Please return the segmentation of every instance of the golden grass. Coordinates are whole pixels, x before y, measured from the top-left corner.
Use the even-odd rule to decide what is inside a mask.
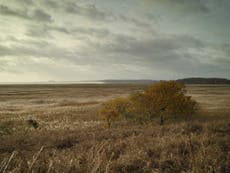
[[[163,128],[156,123],[142,125],[125,122],[117,122],[110,130],[103,127],[104,123],[97,118],[97,110],[102,102],[111,98],[137,91],[142,89],[146,86],[124,85],[69,85],[25,86],[0,86],[0,172],[14,172],[18,173],[25,172],[47,172],[51,173],[56,172],[76,172],[83,173],[85,172],[130,173],[134,172],[155,173],[225,173],[229,172],[230,158],[229,138],[230,130],[230,86],[198,86],[191,85],[187,86],[188,94],[198,101],[200,105],[200,109],[197,115],[186,119],[174,120],[167,120]],[[35,120],[38,124],[38,128],[34,128],[27,120]]]

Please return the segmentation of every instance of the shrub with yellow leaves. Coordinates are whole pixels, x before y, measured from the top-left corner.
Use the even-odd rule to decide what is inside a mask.
[[[185,95],[186,90],[184,85],[175,81],[161,81],[161,82],[154,84],[150,86],[142,92],[132,94],[126,98],[117,98],[104,103],[100,111],[100,115],[103,119],[107,121],[108,126],[110,127],[112,122],[119,119],[123,119],[142,122],[150,122],[157,118],[160,118],[160,124],[164,124],[165,117],[171,118],[172,117],[176,118],[179,117],[194,114],[196,107],[196,101],[192,100],[190,96]]]

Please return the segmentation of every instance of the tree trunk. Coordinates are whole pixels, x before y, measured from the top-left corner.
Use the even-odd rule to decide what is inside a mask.
[[[164,120],[163,115],[160,115],[160,125],[163,125],[164,124]]]
[[[111,126],[111,122],[112,121],[108,120],[107,121],[108,128],[112,127]]]

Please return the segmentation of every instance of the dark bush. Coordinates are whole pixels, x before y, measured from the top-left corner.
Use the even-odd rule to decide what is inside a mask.
[[[34,127],[32,128],[37,129],[39,127],[39,123],[37,121],[33,119],[28,119],[30,120],[27,120],[28,125]]]

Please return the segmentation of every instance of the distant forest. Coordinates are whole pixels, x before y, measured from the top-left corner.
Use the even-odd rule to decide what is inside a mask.
[[[186,78],[184,79],[180,79],[176,81],[186,84],[230,84],[230,80],[229,79],[219,78]]]
[[[181,83],[188,84],[230,84],[230,80],[229,79],[219,78],[197,78],[193,77],[195,78],[187,78],[175,80]],[[149,84],[159,82],[156,80],[125,80],[114,80],[110,79],[112,80],[101,80],[100,82],[112,84]]]

